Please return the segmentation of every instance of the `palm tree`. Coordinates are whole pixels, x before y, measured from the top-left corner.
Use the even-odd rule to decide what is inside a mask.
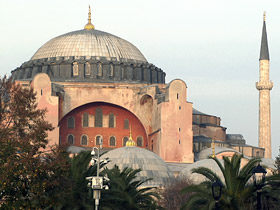
[[[224,165],[219,161],[216,157],[212,158],[218,165],[223,175],[224,181],[224,186],[222,191],[222,195],[219,203],[224,209],[237,210],[244,209],[247,205],[248,199],[252,194],[255,189],[254,188],[253,184],[249,182],[249,181],[252,176],[252,171],[257,164],[262,160],[258,159],[253,159],[249,160],[247,164],[241,169],[241,163],[242,155],[235,154],[231,159],[228,157],[223,157]],[[218,180],[221,182],[223,181],[216,173],[209,169],[204,167],[193,169],[193,173],[197,173],[205,176],[208,180],[198,185],[192,185],[187,187],[182,190],[183,193],[193,193],[188,200],[181,209],[197,209],[198,207],[201,209],[213,209],[215,205],[215,202],[212,196],[211,186],[214,181]]]
[[[141,181],[137,179],[137,175],[141,170],[139,169],[135,170],[131,168],[125,168],[121,171],[118,166],[115,165],[113,169],[105,169],[102,174],[106,174],[110,180],[109,185],[110,188],[107,192],[106,190],[102,191],[101,204],[101,209],[112,210],[120,210],[124,209],[131,210],[139,210],[150,209],[148,210],[163,209],[157,205],[156,201],[159,197],[155,191],[155,187],[141,187],[142,184],[146,182],[151,179],[148,179]]]

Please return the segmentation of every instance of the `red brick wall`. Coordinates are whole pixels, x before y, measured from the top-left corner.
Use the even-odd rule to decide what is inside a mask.
[[[91,147],[95,146],[95,137],[100,134],[103,138],[103,147],[109,147],[109,140],[110,136],[116,136],[116,147],[123,147],[123,137],[129,137],[129,129],[124,129],[124,120],[127,119],[129,120],[129,125],[131,125],[133,141],[134,139],[135,143],[138,136],[143,136],[143,146],[144,148],[148,147],[147,138],[145,131],[143,126],[137,117],[127,110],[121,107],[111,104],[99,102],[84,105],[77,108],[73,110],[65,116],[63,118],[59,123],[60,129],[60,134],[61,144],[67,144],[67,137],[70,133],[75,136],[75,146],[81,146],[81,135],[88,135],[88,143],[87,147]],[[90,115],[95,115],[96,108],[101,108],[103,113],[103,120],[105,115],[109,115],[112,112],[115,116],[115,128],[104,127],[104,122],[102,127],[82,127],[82,115],[86,112]],[[67,118],[71,116],[75,117],[75,128],[67,128]]]

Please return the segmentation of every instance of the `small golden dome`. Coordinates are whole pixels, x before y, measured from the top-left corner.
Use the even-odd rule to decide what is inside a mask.
[[[132,138],[131,127],[130,128],[130,134],[129,139],[126,143],[126,147],[132,147],[136,146],[136,144]]]
[[[88,23],[85,25],[84,29],[87,30],[94,30],[95,28],[93,24],[91,22],[91,9],[89,5],[88,19]]]

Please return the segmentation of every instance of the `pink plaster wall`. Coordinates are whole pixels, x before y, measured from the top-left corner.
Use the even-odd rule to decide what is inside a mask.
[[[46,117],[45,119],[52,124],[55,128],[54,130],[48,133],[49,145],[59,144],[59,138],[58,117],[58,97],[54,96],[51,95],[51,83],[50,79],[47,74],[43,73],[41,73],[36,75],[31,83],[31,87],[33,87],[37,95],[36,96],[38,104],[38,108],[41,109],[47,109]]]
[[[187,89],[186,84],[181,80],[174,80],[169,84],[168,95],[168,101],[161,103],[161,130],[160,155],[165,161],[170,162],[179,162],[192,163],[194,162],[193,147],[192,122],[192,104],[186,101]]]

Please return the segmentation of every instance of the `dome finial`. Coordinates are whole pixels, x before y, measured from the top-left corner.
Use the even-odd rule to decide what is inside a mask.
[[[131,127],[130,125],[129,138],[129,139],[126,143],[126,147],[132,147],[136,145],[136,144],[132,138],[132,134]]]
[[[264,10],[263,17],[263,21],[266,21],[266,12]]]
[[[84,29],[87,30],[93,30],[96,28],[94,26],[91,22],[91,9],[89,4],[88,20],[88,22],[85,26]]]

